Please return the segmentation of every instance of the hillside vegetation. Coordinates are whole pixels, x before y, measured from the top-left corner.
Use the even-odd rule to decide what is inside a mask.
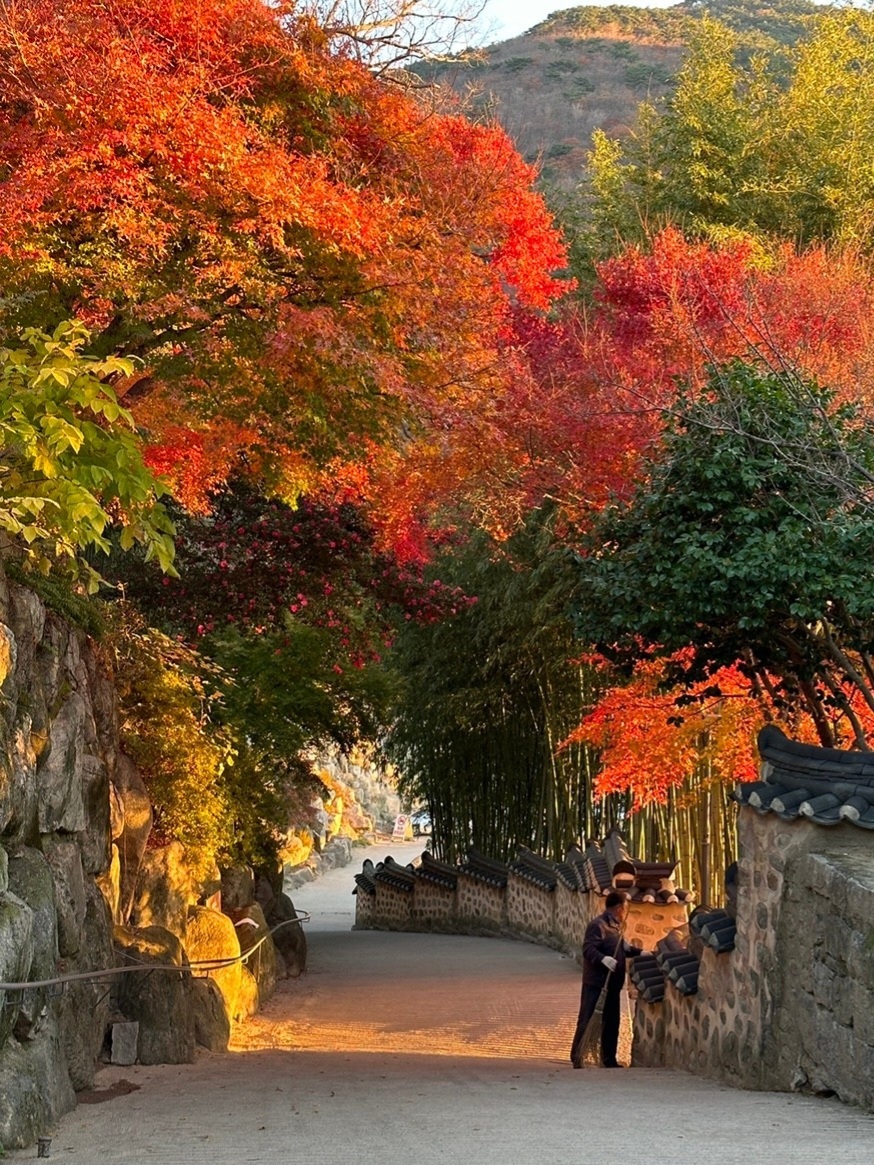
[[[612,136],[623,136],[632,123],[641,100],[656,101],[672,90],[672,80],[684,57],[690,34],[705,13],[718,19],[737,32],[740,52],[747,57],[758,50],[774,51],[795,43],[828,8],[805,0],[778,0],[774,4],[751,0],[686,0],[667,9],[634,8],[620,5],[579,7],[558,11],[520,37],[488,46],[477,60],[428,63],[418,70],[423,77],[451,87],[479,116],[496,118],[511,136],[526,160],[542,162],[544,182],[561,184],[577,180],[595,129],[599,127]]]

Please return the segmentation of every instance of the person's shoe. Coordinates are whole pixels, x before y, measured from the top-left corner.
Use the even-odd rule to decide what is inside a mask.
[[[575,1069],[582,1069],[583,1066],[581,1060],[572,1061],[572,1067]]]
[[[622,1067],[617,1061],[611,1061],[613,1062],[608,1062],[601,1065],[605,1068],[618,1068]]]

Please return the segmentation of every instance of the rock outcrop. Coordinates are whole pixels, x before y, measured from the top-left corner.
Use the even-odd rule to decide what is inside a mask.
[[[234,919],[222,913],[220,871],[203,871],[177,842],[155,847],[152,837],[152,809],[144,776],[120,748],[116,691],[98,650],[85,634],[48,609],[31,589],[9,583],[0,573],[0,983],[57,980],[53,987],[0,992],[0,1149],[30,1145],[75,1104],[75,1092],[92,1088],[100,1056],[124,1056],[117,1062],[186,1063],[193,1059],[197,1042],[213,1050],[227,1049],[233,1017],[247,1015],[270,993],[286,965],[269,938],[253,955],[251,970],[238,961],[205,977],[192,965],[205,958],[241,959],[240,935],[247,950],[267,932],[267,921],[255,902],[252,870],[235,879]],[[305,963],[305,939],[287,942],[295,974]],[[113,973],[113,967],[171,969]],[[233,924],[243,916],[249,920],[242,929]]]

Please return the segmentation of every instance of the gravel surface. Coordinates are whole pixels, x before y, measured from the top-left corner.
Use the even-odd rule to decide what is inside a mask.
[[[284,983],[264,1011],[237,1030],[228,1055],[202,1053],[195,1065],[103,1069],[94,1088],[108,1091],[107,1103],[80,1105],[55,1132],[50,1157],[83,1165],[257,1165],[280,1162],[322,1165],[626,1165],[639,1159],[655,1165],[763,1165],[792,1163],[870,1165],[874,1157],[874,1118],[834,1101],[778,1094],[741,1092],[684,1074],[649,1069],[573,1071],[566,1059],[579,999],[579,970],[573,960],[538,946],[508,940],[353,931],[352,866],[296,890],[294,905],[313,914],[309,930],[310,967],[301,979]],[[405,861],[420,845],[356,852],[377,859],[386,851]],[[11,1160],[33,1159],[35,1148],[8,1155]],[[118,1090],[120,1080],[139,1086],[125,1095]]]

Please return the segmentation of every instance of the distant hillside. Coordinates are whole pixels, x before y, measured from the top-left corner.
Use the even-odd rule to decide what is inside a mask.
[[[520,152],[530,161],[542,159],[544,180],[561,183],[578,180],[593,129],[600,127],[612,135],[621,135],[633,121],[638,104],[644,99],[655,100],[670,92],[673,77],[682,61],[691,27],[706,13],[723,21],[738,33],[742,53],[794,44],[827,8],[805,0],[685,0],[669,9],[653,9],[618,6],[572,8],[555,13],[520,37],[489,46],[478,61],[431,63],[416,70],[422,77],[446,85],[465,97],[474,113],[494,116],[513,138]]]

